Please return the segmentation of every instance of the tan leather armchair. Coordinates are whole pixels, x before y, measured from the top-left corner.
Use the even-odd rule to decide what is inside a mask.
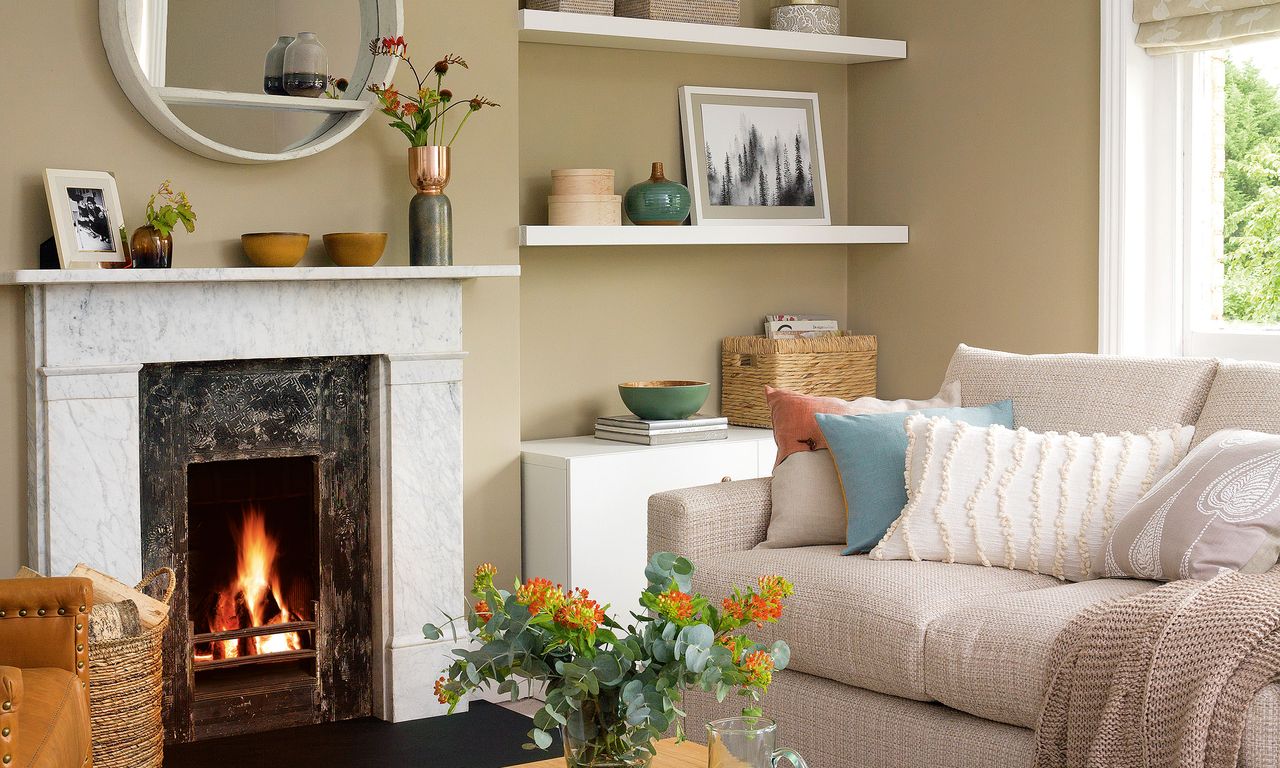
[[[91,581],[81,578],[24,579],[0,580],[0,768],[92,768],[89,710],[88,619],[93,593]]]

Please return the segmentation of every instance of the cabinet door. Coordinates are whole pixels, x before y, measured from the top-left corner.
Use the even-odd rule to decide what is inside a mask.
[[[598,602],[611,604],[610,614],[624,626],[630,619],[629,612],[639,610],[638,595],[647,586],[643,573],[647,558],[647,498],[658,492],[721,482],[725,477],[735,480],[751,479],[770,472],[770,466],[761,468],[759,450],[755,443],[743,442],[713,446],[701,445],[570,460],[570,505],[570,575],[572,586],[587,588]]]

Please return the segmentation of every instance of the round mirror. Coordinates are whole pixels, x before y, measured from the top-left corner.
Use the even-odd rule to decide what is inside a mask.
[[[374,112],[376,102],[366,86],[391,80],[396,59],[370,55],[370,40],[401,35],[403,15],[401,0],[99,0],[101,30],[107,55],[118,82],[137,110],[161,133],[188,150],[213,159],[241,163],[277,162],[312,155],[334,145],[350,134]]]

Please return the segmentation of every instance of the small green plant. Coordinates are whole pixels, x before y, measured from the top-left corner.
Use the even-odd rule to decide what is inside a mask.
[[[165,180],[150,197],[147,204],[145,215],[147,225],[157,230],[163,236],[169,236],[180,221],[188,233],[194,233],[197,217],[185,192],[175,192],[172,188],[170,180]]]

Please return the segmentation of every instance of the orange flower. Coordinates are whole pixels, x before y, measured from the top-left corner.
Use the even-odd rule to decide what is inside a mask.
[[[671,587],[668,591],[658,596],[658,612],[665,618],[676,621],[682,621],[691,618],[693,612],[692,597],[688,594],[681,592],[677,587]]]
[[[411,103],[404,105],[403,113],[407,116],[415,115],[418,111],[418,105]]]
[[[604,620],[604,614],[603,610],[596,601],[590,599],[587,590],[577,589],[568,597],[568,601],[554,612],[554,620],[558,625],[570,629],[582,629],[590,633],[595,631]]]
[[[489,605],[486,600],[479,600],[474,606],[474,610],[478,618],[487,623],[489,621],[493,618],[493,613]]]
[[[765,688],[771,683],[771,675],[775,665],[772,658],[766,651],[758,650],[748,655],[742,664],[742,669],[748,673],[747,685]]]
[[[452,705],[458,701],[460,697],[458,692],[446,687],[447,680],[444,676],[440,676],[435,683],[434,690],[437,700],[441,704]]]
[[[547,613],[554,615],[566,602],[567,598],[559,584],[554,585],[548,580],[544,578],[532,578],[517,589],[516,597],[519,604],[527,606],[532,614]]]
[[[781,576],[774,575],[759,577],[758,584],[759,591],[768,598],[780,600],[793,594],[794,588],[792,584]]]

